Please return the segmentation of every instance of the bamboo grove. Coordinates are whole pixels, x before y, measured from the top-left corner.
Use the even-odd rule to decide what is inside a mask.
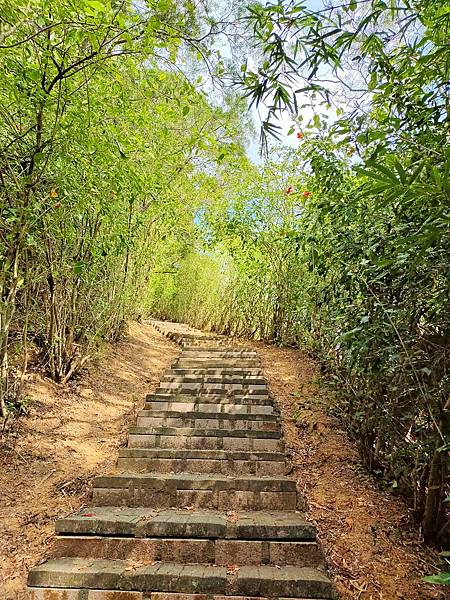
[[[118,338],[128,318],[155,316],[181,320],[222,332],[305,348],[321,360],[335,393],[333,409],[356,439],[363,463],[385,486],[407,497],[427,540],[448,540],[449,374],[449,225],[450,187],[449,50],[450,10],[446,2],[383,1],[328,3],[314,11],[307,2],[236,3],[226,19],[217,18],[208,3],[63,1],[2,2],[0,44],[3,83],[0,93],[1,254],[0,289],[1,409],[3,416],[21,408],[28,361],[37,361],[56,381],[65,382],[94,356],[104,341]],[[245,154],[248,114],[246,101],[266,109],[261,134],[265,159],[255,164]],[[289,112],[293,121],[290,148],[272,141],[280,134],[278,117]],[[215,39],[225,34],[233,50],[223,59]],[[216,83],[221,86],[220,101],[215,97]],[[211,83],[204,88],[205,72]]]

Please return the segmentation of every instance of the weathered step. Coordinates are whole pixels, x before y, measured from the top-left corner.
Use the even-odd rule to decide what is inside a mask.
[[[215,376],[247,376],[264,377],[261,368],[254,368],[244,369],[236,367],[237,368],[210,368],[206,366],[201,368],[172,368],[166,371],[166,374],[183,376],[186,375]]]
[[[184,383],[201,383],[205,384],[212,383],[233,384],[250,385],[266,385],[264,378],[260,376],[259,377],[252,374],[227,375],[197,374],[187,374],[181,375],[177,374],[172,371],[167,371],[165,375],[161,378],[161,382]]]
[[[72,557],[100,559],[129,560],[147,562],[173,562],[186,564],[193,563],[222,566],[232,565],[259,565],[313,567],[324,567],[323,555],[314,541],[272,541],[204,539],[186,537],[180,538],[155,538],[147,537],[143,538],[67,535],[56,537],[52,545],[52,554],[53,558]]]
[[[236,386],[232,384],[225,385],[217,384],[181,384],[161,383],[159,388],[156,389],[155,394],[162,394],[189,395],[196,395],[199,397],[215,395],[224,397],[227,396],[237,398],[244,398],[263,399],[269,396],[268,390],[266,386]]]
[[[137,424],[138,427],[173,427],[210,429],[212,428],[217,429],[276,430],[280,429],[279,420],[276,415],[228,414],[194,411],[189,412],[183,411],[159,411],[143,410],[138,413]]]
[[[313,598],[318,599],[333,598],[333,589],[330,581],[322,571],[308,567],[299,567],[287,566],[280,569],[273,566],[243,566],[232,574],[224,567],[219,566],[171,563],[146,564],[145,562],[75,558],[63,558],[49,561],[34,568],[29,574],[28,583],[29,587],[53,587],[71,589],[128,590],[190,594],[214,594],[234,596],[281,598]]]
[[[224,369],[237,368],[241,369],[250,368],[260,368],[261,364],[259,359],[249,358],[221,358],[203,358],[179,357],[172,365],[173,368],[203,368],[206,366],[209,368],[217,368]]]
[[[167,592],[143,592],[133,591],[119,592],[112,590],[108,590],[53,588],[44,587],[40,588],[30,587],[27,590],[26,600],[225,600],[227,596],[212,594],[191,594]],[[248,597],[235,595],[228,596],[229,600],[248,600]],[[253,600],[269,600],[268,596],[260,597],[253,597]],[[304,597],[300,598],[292,598],[289,600],[308,600]],[[320,600],[329,600],[328,595],[326,599],[322,596]],[[283,597],[278,600],[288,600]]]
[[[109,536],[113,535],[139,537],[202,538],[210,539],[249,540],[270,540],[315,541],[316,529],[311,523],[307,522],[302,514],[297,512],[232,512],[177,510],[154,510],[150,508],[136,508],[105,506],[89,506],[78,513],[58,520],[56,524],[56,533],[63,534]]]
[[[157,390],[157,393],[161,391],[163,393],[167,391],[173,392],[173,389],[179,393],[208,393],[210,394],[228,392],[241,394],[244,393],[249,395],[268,394],[268,389],[265,383],[255,384],[248,382],[243,383],[197,382],[182,381],[178,382],[165,381],[163,380]]]
[[[260,415],[270,415],[275,414],[274,407],[269,404],[255,404],[251,403],[243,404],[238,404],[229,401],[218,403],[217,401],[205,399],[200,402],[194,402],[188,398],[180,400],[177,396],[174,401],[157,399],[155,400],[147,400],[144,409],[149,411],[186,412],[212,413],[215,414],[240,414],[247,415],[251,414]]]
[[[222,357],[259,357],[256,351],[250,349],[231,347],[226,348],[222,346],[213,347],[213,346],[204,347],[198,346],[188,347],[190,346],[184,346],[182,352],[182,357],[190,355],[200,356],[204,355],[209,358],[218,356]]]
[[[205,352],[183,351],[182,354],[178,357],[178,361],[188,361],[192,360],[201,361],[211,361],[215,362],[219,361],[223,361],[225,365],[229,362],[235,362],[240,361],[242,364],[241,368],[247,367],[246,361],[250,362],[253,361],[258,364],[252,366],[262,366],[259,357],[255,354],[249,354],[251,353],[243,354],[224,352],[220,353],[216,352],[209,353]]]
[[[276,412],[270,398],[263,399],[256,402],[252,399],[245,398],[241,399],[236,399],[226,396],[205,396],[200,398],[192,395],[156,394],[152,394],[147,396],[144,410],[170,411],[189,412],[202,412],[270,415]]]
[[[144,472],[163,473],[213,473],[225,475],[233,475],[237,473],[244,475],[256,475],[260,476],[275,475],[283,475],[285,471],[285,461],[283,453],[271,452],[238,452],[219,450],[194,450],[138,448],[124,448],[119,450],[118,468],[123,471],[140,473]]]
[[[147,474],[126,473],[101,477],[94,479],[93,502],[105,506],[136,506],[160,508],[204,508],[215,510],[229,510],[230,506],[235,510],[271,510],[278,509],[284,511],[295,510],[297,501],[296,486],[293,480],[283,477],[261,477],[255,476],[233,477],[211,474]]]
[[[268,431],[213,429],[156,427],[152,428],[140,427],[129,428],[128,447],[161,448],[175,448],[213,450],[234,450],[280,452],[284,451],[284,445],[280,431]]]
[[[184,333],[172,332],[165,335],[171,338],[177,338],[186,341],[192,340],[195,341],[229,341],[228,337],[213,334],[211,335],[200,333]]]
[[[200,436],[209,437],[216,437],[237,438],[242,437],[248,439],[252,438],[269,439],[280,439],[282,434],[280,429],[270,430],[261,429],[257,430],[237,429],[209,428],[204,430],[198,427],[164,427],[159,426],[155,427],[133,427],[129,428],[130,435],[138,434],[143,435],[169,436],[184,437],[196,437]]]
[[[144,409],[138,412],[138,418],[152,417],[159,418],[165,417],[168,418],[176,418],[180,417],[186,419],[195,419],[212,421],[218,419],[225,421],[233,421],[235,426],[243,423],[242,429],[247,428],[244,423],[249,422],[259,423],[264,430],[266,423],[279,424],[279,416],[276,414],[262,414],[258,413],[252,414],[245,412],[234,412],[230,414],[224,413],[223,406],[228,407],[228,404],[222,405],[218,405],[218,411],[206,410],[192,410],[192,403],[179,403],[183,405],[183,409],[173,410],[166,410]],[[183,404],[188,404],[191,408],[189,411]],[[247,411],[249,405],[241,405]],[[197,408],[197,403],[193,405]],[[211,408],[211,403],[207,405]]]
[[[218,391],[211,393],[204,390],[197,391],[187,390],[179,390],[175,389],[171,390],[167,389],[163,390],[157,389],[153,395],[160,396],[160,399],[165,399],[172,400],[181,397],[194,401],[203,403],[212,402],[235,404],[274,405],[269,393],[259,394],[245,392],[241,393],[237,391]]]

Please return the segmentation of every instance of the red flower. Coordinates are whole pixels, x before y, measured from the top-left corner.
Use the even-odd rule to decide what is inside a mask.
[[[293,192],[293,190],[292,186],[288,186],[285,191],[286,194],[289,194]]]
[[[312,196],[312,192],[308,191],[304,191],[303,193],[302,191],[302,194],[305,198],[310,196],[311,194]]]
[[[58,202],[54,204],[53,208],[56,209],[57,209],[61,207],[61,202]]]
[[[297,137],[299,140],[303,139],[304,135],[302,132],[298,132],[297,135]]]

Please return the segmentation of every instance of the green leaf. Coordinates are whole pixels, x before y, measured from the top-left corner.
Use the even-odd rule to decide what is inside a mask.
[[[82,273],[85,267],[86,266],[84,262],[80,261],[74,263],[73,268],[74,272],[78,275]]]
[[[371,91],[375,89],[377,87],[378,81],[377,73],[372,71],[368,85],[368,89]]]
[[[436,575],[423,577],[423,580],[428,583],[440,585],[450,585],[450,572],[443,572]]]
[[[101,2],[97,0],[87,0],[86,5],[92,10],[88,10],[89,14],[94,15],[101,12],[106,12],[106,6]]]

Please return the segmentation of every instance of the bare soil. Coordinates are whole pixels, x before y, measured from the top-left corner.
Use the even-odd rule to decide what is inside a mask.
[[[162,373],[179,353],[178,347],[148,325],[131,322],[124,340],[108,346],[103,357],[77,380],[61,387],[39,373],[31,373],[26,391],[30,399],[27,414],[10,423],[0,440],[0,600],[23,600],[27,574],[31,567],[45,559],[53,536],[55,519],[79,509],[88,501],[92,477],[110,472],[116,460],[119,446],[125,443],[127,427],[131,424],[146,395],[156,388]]]
[[[420,542],[417,528],[413,523],[407,506],[401,499],[386,491],[382,491],[374,480],[367,475],[360,463],[355,445],[348,437],[339,420],[329,414],[330,396],[320,379],[318,366],[299,350],[274,347],[262,343],[246,342],[256,348],[262,361],[266,378],[283,416],[283,425],[292,471],[297,477],[299,487],[306,497],[309,517],[317,526],[320,540],[341,600],[431,600],[448,598],[444,587],[426,584],[421,581],[422,575],[436,573],[437,555]]]

